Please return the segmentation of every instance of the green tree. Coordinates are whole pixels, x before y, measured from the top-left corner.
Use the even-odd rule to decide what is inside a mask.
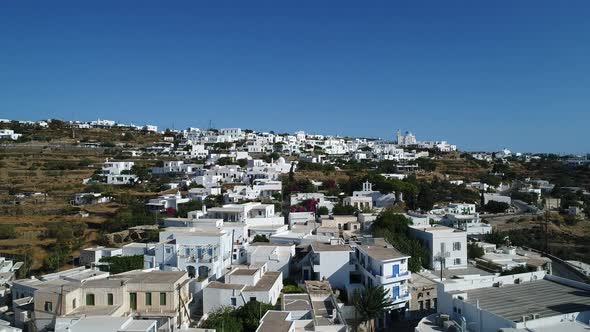
[[[411,256],[408,262],[408,269],[412,272],[416,272],[420,271],[422,267],[428,264],[429,260],[429,253],[421,244],[418,240],[412,239],[408,236],[408,230],[411,223],[411,219],[407,218],[391,209],[389,209],[382,212],[377,218],[373,224],[371,230],[373,236],[383,238],[401,252]]]
[[[487,204],[482,207],[482,210],[491,213],[504,213],[511,206],[507,203],[503,202],[491,201],[489,201]]]
[[[357,322],[365,322],[369,331],[374,331],[375,329],[374,321],[392,308],[393,304],[386,290],[381,286],[379,287],[368,287],[355,290],[352,301],[354,306],[357,317]]]
[[[243,332],[243,325],[240,319],[237,319],[236,314],[235,316],[236,309],[229,307],[222,307],[210,313],[207,319],[202,326],[204,328],[214,329],[218,331],[231,332]]]
[[[320,215],[328,215],[329,213],[329,209],[325,206],[320,206],[317,210],[317,214]]]
[[[332,210],[333,215],[351,215],[356,214],[357,210],[354,206],[348,205],[343,205],[339,203],[335,204]]]
[[[267,243],[270,242],[268,238],[265,235],[261,234],[256,234],[253,240],[254,243],[259,242]]]
[[[419,208],[424,211],[430,211],[433,207],[435,203],[435,199],[434,194],[430,186],[424,183],[420,185],[420,187],[418,197],[417,196],[418,201],[417,203]]]
[[[138,165],[133,165],[131,168],[131,173],[134,174],[141,180],[149,179],[150,175],[151,177],[151,173],[150,171],[147,167]]]
[[[467,254],[469,259],[481,258],[485,253],[483,248],[480,246],[474,243],[469,243],[467,246]]]
[[[116,274],[144,268],[143,267],[143,255],[137,255],[133,256],[120,256],[104,257],[100,259],[100,262],[109,264],[106,266],[100,266],[100,269],[104,271],[108,271],[112,274]]]
[[[228,157],[222,157],[217,159],[216,164],[221,166],[230,165],[234,164],[233,159],[234,158]]]
[[[203,203],[197,200],[190,200],[186,203],[178,205],[178,211],[176,212],[176,216],[184,218],[188,217],[188,213],[192,211],[201,210],[203,206]]]
[[[259,326],[260,320],[268,310],[272,310],[273,306],[270,304],[264,303],[257,301],[249,301],[241,307],[237,309],[237,314],[241,319],[244,332],[255,332]]]

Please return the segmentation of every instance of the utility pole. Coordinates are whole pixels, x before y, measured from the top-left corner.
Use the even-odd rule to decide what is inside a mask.
[[[544,232],[544,252],[548,254],[549,253],[548,242],[548,227],[549,211],[546,211],[545,213]]]
[[[446,260],[450,255],[450,253],[446,251],[444,247],[444,243],[441,243],[441,250],[439,254],[434,259],[440,263],[440,279],[442,283],[443,277],[443,271],[446,264]]]

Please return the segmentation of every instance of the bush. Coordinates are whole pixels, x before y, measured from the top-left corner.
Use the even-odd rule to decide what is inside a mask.
[[[536,270],[535,268],[527,265],[528,266],[518,266],[513,268],[509,270],[503,271],[499,274],[502,276],[511,275],[524,273],[533,272]]]
[[[15,226],[13,225],[5,224],[7,225],[0,225],[0,239],[12,239],[17,238],[17,235]]]
[[[305,291],[301,288],[295,285],[285,285],[282,290],[282,292],[286,294],[290,294],[305,293]]]
[[[255,332],[258,327],[261,318],[265,315],[268,310],[274,309],[272,305],[255,301],[250,301],[238,308],[226,307],[220,308],[209,314],[208,319],[204,322],[202,327],[205,328],[215,329],[219,331],[232,332]]]
[[[323,206],[322,206],[318,208],[317,213],[319,215],[328,215],[329,213],[329,209],[327,207]]]
[[[270,242],[268,238],[264,235],[260,234],[256,234],[253,240],[254,243],[259,242],[266,243]]]
[[[357,211],[358,210],[354,207],[349,205],[346,206],[339,203],[335,204],[332,211],[333,215],[352,215],[356,213]]]
[[[467,247],[467,254],[469,259],[473,259],[480,258],[485,255],[484,249],[480,246],[474,243],[469,243]]]
[[[108,263],[108,265],[99,265],[100,270],[109,272],[112,274],[116,274],[130,271],[139,269],[143,269],[143,255],[137,255],[133,256],[122,256],[104,257],[99,260],[103,263]]]
[[[489,201],[487,204],[482,207],[482,210],[491,213],[504,213],[511,206],[507,203],[503,202],[491,201]]]

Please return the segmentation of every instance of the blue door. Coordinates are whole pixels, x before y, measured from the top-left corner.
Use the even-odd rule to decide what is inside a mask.
[[[399,275],[399,265],[395,264],[397,265],[393,265],[393,275],[394,277]]]
[[[396,299],[399,297],[399,286],[394,286],[392,289],[393,298]]]

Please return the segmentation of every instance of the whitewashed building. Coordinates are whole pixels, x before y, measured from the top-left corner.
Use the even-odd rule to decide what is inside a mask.
[[[268,271],[267,263],[260,266],[249,266],[239,267],[225,275],[225,282],[222,283],[217,281],[211,282],[203,291],[203,313],[209,313],[221,307],[226,306],[235,308],[240,307],[250,301],[257,301],[275,305],[280,296],[283,285],[283,277],[281,272],[276,272]]]
[[[467,232],[465,231],[440,225],[426,226],[417,225],[409,227],[409,235],[413,238],[418,239],[428,251],[430,256],[430,268],[437,270],[441,270],[441,262],[444,269],[463,268],[467,268]]]

